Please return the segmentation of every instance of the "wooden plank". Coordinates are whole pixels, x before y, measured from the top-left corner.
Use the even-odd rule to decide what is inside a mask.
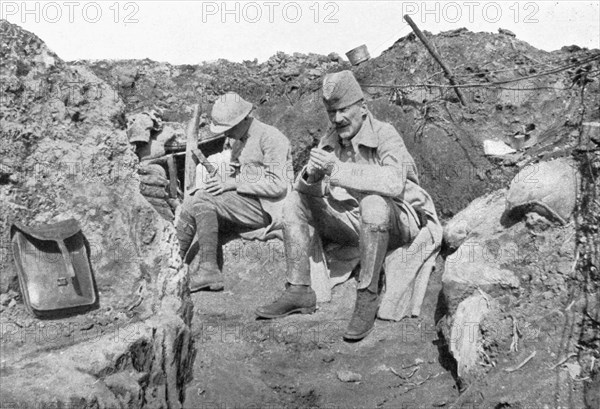
[[[186,134],[187,138],[186,143],[185,176],[184,200],[189,196],[189,191],[195,187],[196,179],[196,165],[193,159],[193,150],[197,149],[201,112],[200,103],[194,106],[193,115],[188,125]]]
[[[165,146],[166,153],[177,155],[183,153],[185,154],[186,148],[186,144],[182,144],[177,146]],[[198,147],[201,147],[210,143],[216,140],[225,138],[225,134],[220,134],[204,139],[198,141]]]
[[[194,161],[196,164],[202,164],[211,176],[212,175],[216,174],[217,169],[211,164],[205,156],[200,149],[194,149],[192,153],[194,157]]]
[[[178,175],[176,163],[173,155],[167,155],[167,161],[169,176],[169,197],[173,199],[177,198]]]
[[[463,106],[467,106],[466,101],[462,93],[458,87],[455,86],[458,84],[453,75],[450,69],[443,61],[441,57],[433,47],[429,41],[408,15],[405,15],[404,18],[411,27],[416,35],[421,41],[432,56],[438,63],[442,68],[444,72],[446,77],[449,81],[456,93],[460,101]]]

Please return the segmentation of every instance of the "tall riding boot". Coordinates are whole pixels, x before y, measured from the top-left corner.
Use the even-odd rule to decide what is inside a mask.
[[[210,209],[202,209],[194,216],[197,228],[196,232],[198,245],[198,252],[189,265],[189,286],[191,292],[202,290],[220,291],[224,289],[222,275],[217,262],[218,232],[218,221],[216,211]]]
[[[308,224],[297,223],[299,224],[285,224],[283,230],[284,248],[286,260],[286,269],[287,281],[293,285],[301,285],[310,286],[310,266],[309,257],[311,250],[311,238]]]
[[[186,255],[193,241],[195,235],[196,229],[196,223],[195,219],[185,205],[184,206],[177,222],[176,229],[176,233],[179,243],[180,253],[181,260],[185,262]]]
[[[316,309],[316,295],[310,286],[310,270],[309,255],[311,242],[310,239],[309,229],[307,224],[285,224],[283,230],[285,257],[286,255],[287,277],[288,282],[284,292],[277,300],[270,304],[260,307],[256,310],[256,314],[260,317],[265,318],[279,318],[294,313],[299,313],[306,314],[313,313]]]
[[[384,225],[377,225],[361,222],[360,243],[360,264],[361,268],[357,290],[357,294],[354,312],[345,334],[344,338],[350,340],[361,340],[369,334],[373,327],[379,305],[379,280],[389,241],[389,234],[388,227]]]

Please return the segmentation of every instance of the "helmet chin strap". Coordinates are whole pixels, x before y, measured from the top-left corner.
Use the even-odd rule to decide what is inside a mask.
[[[248,116],[239,123],[227,132],[226,133],[226,137],[236,140],[241,140],[246,135],[253,118],[250,116]]]

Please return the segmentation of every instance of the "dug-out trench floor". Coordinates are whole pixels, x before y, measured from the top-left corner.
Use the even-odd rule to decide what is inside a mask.
[[[459,396],[453,377],[440,363],[439,344],[434,319],[441,283],[440,272],[435,273],[430,283],[420,318],[405,319],[400,322],[377,321],[374,331],[360,343],[347,343],[341,339],[354,308],[355,280],[334,288],[332,302],[320,304],[318,311],[311,315],[293,315],[277,320],[257,320],[253,311],[259,306],[276,298],[284,285],[285,262],[280,242],[259,243],[235,241],[226,245],[224,273],[225,287],[223,292],[199,292],[192,295],[195,314],[192,327],[196,350],[192,381],[187,385],[185,407],[190,409],[209,408],[364,408],[387,407],[392,408],[450,406]],[[349,377],[360,375],[360,382],[342,382],[339,377],[350,371]]]
[[[351,280],[333,289],[332,302],[320,304],[317,312],[311,315],[293,315],[277,320],[257,320],[253,310],[277,297],[284,285],[285,263],[281,241],[264,243],[235,240],[224,247],[224,268],[225,290],[217,293],[203,292],[192,294],[194,313],[192,328],[196,351],[192,379],[186,389],[185,409],[291,408],[443,408],[569,407],[569,396],[577,393],[565,370],[550,365],[560,360],[560,342],[567,320],[540,326],[540,336],[535,343],[524,345],[518,353],[501,350],[494,359],[498,365],[489,368],[487,374],[465,386],[461,395],[451,371],[452,361],[445,352],[445,341],[439,339],[434,323],[444,311],[439,304],[443,261],[440,257],[430,281],[420,317],[394,322],[377,320],[373,332],[360,343],[346,343],[342,337],[352,313],[355,299],[355,281]],[[507,373],[506,367],[519,364],[535,349],[537,356],[517,371]],[[340,377],[361,377],[358,382],[343,382]]]

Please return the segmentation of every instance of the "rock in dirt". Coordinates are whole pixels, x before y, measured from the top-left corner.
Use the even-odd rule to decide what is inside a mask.
[[[0,162],[0,177],[3,177],[12,175],[14,172],[14,170],[12,166],[10,166],[7,164]]]
[[[332,52],[328,54],[328,58],[333,62],[338,62],[342,61],[342,59],[340,55],[334,52]]]
[[[588,122],[582,124],[583,129],[581,139],[584,144],[588,141],[591,141],[600,146],[600,122]]]
[[[515,33],[507,29],[499,28],[498,31],[501,35],[502,34],[512,37],[516,37]]]
[[[3,293],[1,294],[0,295],[0,305],[5,306],[6,306],[10,303],[12,299],[10,295],[7,293]]]
[[[139,75],[139,70],[135,67],[122,67],[117,73],[117,80],[119,85],[124,88],[133,88],[137,79]]]
[[[456,252],[449,256],[446,261],[442,278],[443,289],[448,307],[452,309],[477,289],[482,289],[493,294],[498,294],[508,290],[520,287],[519,280],[513,271],[501,267],[505,256],[507,260],[519,252],[516,245],[502,248],[500,254],[494,254],[491,247],[486,246],[485,241],[470,239],[461,245]]]
[[[362,376],[360,374],[347,370],[341,370],[337,372],[337,376],[340,381],[345,382],[359,382],[362,380]]]
[[[600,372],[596,372],[593,377],[591,381],[586,383],[585,392],[585,402],[588,408],[595,408],[600,407]]]
[[[582,371],[582,370],[581,366],[577,363],[565,363],[564,366],[568,372],[571,379],[576,380],[579,376]]]
[[[501,156],[509,154],[516,152],[517,151],[505,143],[501,141],[485,140],[483,143],[485,155],[494,156]]]
[[[143,401],[143,391],[140,385],[147,381],[148,374],[133,371],[121,371],[108,376],[104,380],[104,382],[108,388],[112,391],[120,402],[125,407],[140,407]]]
[[[475,366],[480,356],[480,352],[482,349],[482,338],[480,330],[480,324],[485,316],[490,310],[490,297],[484,293],[476,293],[471,296],[460,303],[454,315],[453,322],[450,332],[450,351],[454,357],[457,363],[457,375],[464,379]]]
[[[505,208],[505,190],[500,190],[478,198],[471,202],[468,207],[459,213],[445,224],[444,229],[443,238],[445,245],[452,249],[457,249],[468,238],[474,236],[480,236],[486,233],[500,231],[504,228],[501,224],[501,216]]]

